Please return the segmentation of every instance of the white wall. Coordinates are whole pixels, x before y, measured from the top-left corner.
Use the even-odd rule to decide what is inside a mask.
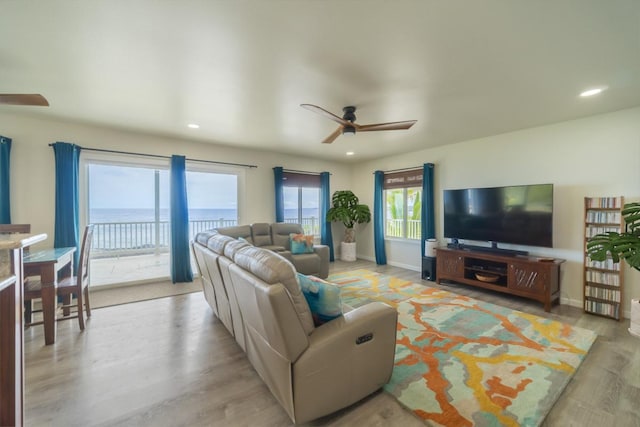
[[[274,211],[272,166],[283,166],[289,169],[332,172],[331,190],[352,189],[364,204],[373,205],[373,171],[419,166],[427,161],[435,164],[435,188],[436,230],[440,244],[445,244],[442,232],[442,189],[539,183],[554,183],[554,249],[524,248],[530,253],[567,259],[562,268],[561,287],[563,304],[582,305],[583,197],[624,195],[627,201],[640,201],[640,107],[614,113],[540,127],[398,155],[355,165],[348,165],[285,155],[140,134],[42,118],[0,113],[0,133],[13,139],[12,152],[12,221],[31,223],[35,230],[46,232],[53,238],[54,210],[54,174],[53,153],[48,144],[57,141],[74,142],[84,147],[99,148],[166,155],[181,154],[193,158],[255,164],[260,167],[247,170],[247,208],[240,220],[245,223],[274,221]],[[386,241],[388,263],[416,270],[420,270],[420,248],[418,244],[399,241]],[[372,224],[357,226],[358,257],[374,260]],[[625,275],[626,286],[625,309],[628,315],[630,298],[640,298],[640,272],[628,268]],[[337,250],[342,236],[343,226],[334,223],[333,233]]]
[[[257,165],[257,168],[246,169],[246,193],[244,197],[244,206],[239,211],[241,223],[271,222],[275,220],[273,167],[278,166],[291,169],[318,172],[327,171],[331,173],[331,191],[349,187],[351,180],[350,168],[342,164],[263,151],[240,149],[219,145],[175,139],[36,117],[0,113],[0,134],[12,138],[11,163],[11,203],[12,223],[30,223],[34,232],[48,233],[49,239],[38,246],[52,246],[54,231],[55,181],[53,149],[47,145],[57,141],[74,143],[86,148],[95,148],[161,155],[180,154],[188,158]],[[338,229],[333,235],[339,247],[340,234]]]
[[[514,132],[395,156],[360,164],[354,169],[352,188],[364,203],[373,205],[373,171],[419,166],[427,162],[434,163],[436,224],[437,237],[441,245],[445,244],[442,225],[442,189],[542,183],[554,183],[554,249],[500,245],[506,248],[520,248],[536,254],[567,259],[562,267],[561,286],[561,302],[581,307],[582,298],[583,226],[584,212],[583,197],[588,196],[624,196],[627,202],[640,200],[640,107],[613,113]],[[420,247],[416,244],[393,241],[386,241],[387,263],[416,270],[420,270]],[[625,311],[628,317],[630,298],[640,298],[640,272],[628,268],[625,272]],[[375,260],[371,224],[358,229],[358,257]]]

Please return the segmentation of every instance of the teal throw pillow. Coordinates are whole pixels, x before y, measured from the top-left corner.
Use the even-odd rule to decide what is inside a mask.
[[[342,315],[342,305],[340,293],[340,288],[336,285],[313,276],[308,276],[297,272],[298,281],[309,306],[315,326],[318,326]]]
[[[314,236],[301,234],[291,233],[290,236],[290,250],[292,254],[300,254],[313,253],[314,251],[313,244]]]

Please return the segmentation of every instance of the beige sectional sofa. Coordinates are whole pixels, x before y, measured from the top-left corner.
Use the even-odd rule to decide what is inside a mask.
[[[329,414],[356,402],[378,389],[390,379],[394,360],[397,313],[394,308],[379,302],[372,302],[357,308],[343,306],[343,315],[319,326],[314,325],[309,307],[297,281],[297,273],[291,261],[276,252],[215,232],[198,233],[192,245],[201,272],[205,297],[219,319],[233,336],[274,396],[294,423],[304,423]]]
[[[304,234],[303,228],[300,224],[288,223],[255,223],[250,225],[245,225],[217,228],[216,231],[221,234],[244,240],[255,246],[271,250],[279,253],[293,263],[298,272],[324,278],[328,277],[329,267],[329,247],[325,245],[313,245],[314,253],[292,254],[290,244],[290,234]]]

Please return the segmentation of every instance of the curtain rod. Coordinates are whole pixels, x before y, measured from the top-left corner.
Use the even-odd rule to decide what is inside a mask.
[[[319,175],[322,173],[318,172],[304,171],[299,170],[283,169],[283,172],[289,172],[305,174],[314,175]]]
[[[381,172],[387,173],[405,171],[414,170],[418,170],[422,169],[422,166],[417,166],[415,167],[410,167],[398,169],[383,171]],[[375,170],[374,172],[371,174],[375,174]]]
[[[112,150],[92,148],[87,148],[81,147],[82,150],[91,151],[120,154],[132,155],[156,158],[170,159],[171,156],[160,155],[150,154]],[[257,168],[258,166],[254,165],[235,163],[216,161],[187,158],[186,159],[187,161],[207,163],[225,165],[234,166],[238,166],[250,168]],[[53,146],[54,144],[50,142],[49,146]]]

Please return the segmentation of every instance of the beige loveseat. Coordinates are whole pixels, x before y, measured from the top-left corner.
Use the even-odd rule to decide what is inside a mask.
[[[192,245],[201,272],[205,297],[218,317],[233,336],[274,396],[295,423],[303,423],[329,414],[356,402],[378,389],[390,379],[394,360],[397,313],[395,309],[381,302],[372,302],[355,309],[345,306],[342,315],[318,327],[314,325],[309,307],[297,281],[296,270],[291,262],[277,253],[215,232],[198,233]]]
[[[313,275],[322,278],[327,278],[329,270],[329,247],[325,245],[314,245],[312,253],[296,254],[292,254],[290,244],[290,234],[304,234],[304,230],[300,224],[288,223],[255,223],[250,225],[244,225],[216,228],[218,233],[233,237],[238,239],[242,239],[255,246],[275,251],[279,253],[293,263],[297,271],[303,274]]]

